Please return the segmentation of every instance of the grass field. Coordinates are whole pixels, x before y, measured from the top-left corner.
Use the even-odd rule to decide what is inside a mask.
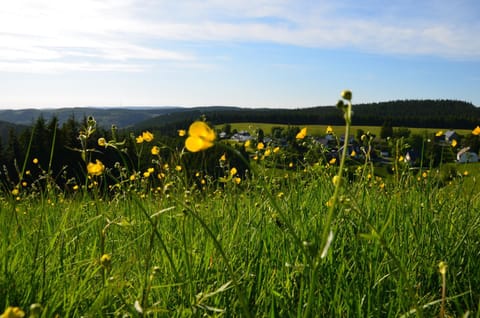
[[[263,145],[250,148],[249,174],[241,174],[233,164],[236,154],[216,158],[214,163],[224,170],[225,176],[218,183],[202,170],[192,172],[198,182],[189,182],[186,172],[190,167],[182,165],[191,153],[181,151],[168,163],[152,160],[150,169],[128,173],[126,178],[108,187],[105,177],[116,168],[100,166],[99,162],[88,166],[89,176],[71,192],[60,190],[46,180],[45,187],[23,184],[0,196],[0,310],[5,309],[5,317],[21,317],[20,311],[32,317],[304,317],[480,317],[480,195],[478,190],[479,164],[457,165],[414,171],[399,164],[389,178],[378,177],[369,162],[349,168],[348,179],[343,168],[344,161],[308,165],[294,162],[278,165],[286,159],[283,150]],[[229,146],[189,140],[187,147],[197,147],[199,159]],[[447,182],[439,176],[444,168],[452,168],[458,173]],[[325,126],[311,126],[311,133],[324,132]],[[240,125],[231,125],[237,129],[251,129]],[[209,136],[210,131],[200,131],[201,136]]]
[[[277,124],[261,123],[232,123],[231,126],[232,130],[235,129],[239,131],[245,130],[253,134],[256,130],[261,129],[268,135],[271,131],[272,127],[283,127],[287,129],[288,125]],[[355,134],[358,129],[380,136],[381,126],[357,126],[353,125],[351,128],[352,133],[350,134]],[[307,125],[301,127],[307,127],[310,134],[314,136],[324,136],[326,129],[329,125]],[[408,128],[411,132],[411,134],[417,134],[422,135],[425,133],[429,134],[433,134],[441,130],[446,131],[445,129],[435,128]],[[471,133],[471,130],[457,129],[456,132],[460,135],[467,135]],[[331,126],[335,132],[344,132],[344,126],[337,126],[333,125],[335,126]],[[218,128],[222,128],[221,124]]]

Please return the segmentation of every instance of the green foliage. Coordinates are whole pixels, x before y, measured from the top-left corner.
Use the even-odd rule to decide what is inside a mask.
[[[387,139],[383,145],[393,155],[384,163],[373,159],[374,135],[363,131],[354,142],[345,137],[342,144],[334,131],[330,131],[331,142],[325,145],[305,130],[293,125],[271,131],[282,138],[271,140],[260,133],[246,143],[219,141],[199,152],[187,152],[184,148],[185,137],[175,136],[176,130],[165,136],[155,131],[128,134],[117,130],[105,131],[91,118],[78,125],[73,118],[60,127],[58,121],[39,118],[28,134],[17,138],[14,133],[5,152],[10,153],[17,179],[6,177],[0,197],[0,312],[9,306],[18,306],[30,314],[31,305],[41,311],[41,317],[75,316],[236,317],[391,317],[408,316],[429,317],[444,313],[448,316],[479,315],[480,273],[477,260],[480,241],[480,198],[477,190],[480,164],[459,165],[443,163],[454,154],[454,146],[433,138],[432,132],[421,136],[398,130],[400,137]],[[420,165],[405,161],[403,157],[413,145],[421,147]],[[350,136],[352,104],[346,98],[342,108],[346,122],[344,136]],[[76,172],[56,165],[58,155],[79,165]],[[439,262],[447,263],[446,274],[439,273]],[[447,288],[446,298],[440,292],[445,283]]]

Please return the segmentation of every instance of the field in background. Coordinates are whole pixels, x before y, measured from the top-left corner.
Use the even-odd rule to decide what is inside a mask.
[[[272,127],[282,127],[286,128],[290,126],[286,125],[279,124],[257,123],[232,123],[230,128],[240,131],[244,130],[253,133],[258,129],[262,129],[268,135],[271,131]],[[328,125],[306,125],[301,127],[307,127],[309,135],[317,136],[321,136],[325,135],[325,132]],[[357,126],[353,125],[351,131],[354,136],[358,129],[362,129],[365,133],[369,131],[370,132],[378,137],[380,136],[381,127],[377,126]],[[428,134],[433,134],[441,130],[446,131],[446,129],[424,128],[410,128],[406,127],[411,131],[411,134],[418,134],[422,135],[426,132]],[[344,131],[344,126],[331,126],[335,132],[340,134]],[[471,130],[459,129],[461,130],[455,130],[458,134],[463,135],[467,135],[471,133]],[[223,127],[225,125],[218,125],[217,128]],[[394,127],[395,129],[400,127]]]

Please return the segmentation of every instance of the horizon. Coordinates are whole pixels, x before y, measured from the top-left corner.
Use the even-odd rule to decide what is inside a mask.
[[[455,2],[399,0],[386,6],[377,0],[368,0],[360,4],[353,0],[339,2],[331,0],[315,3],[305,0],[218,1],[210,0],[199,3],[192,0],[178,2],[134,0],[86,0],[79,3],[72,0],[18,0],[6,2],[0,9],[0,109],[53,109],[75,107],[155,107],[162,105],[190,108],[205,105],[231,105],[243,108],[281,108],[296,109],[334,105],[343,89],[353,90],[353,104],[375,103],[398,100],[450,99],[480,105],[480,42],[477,35],[480,31],[480,3],[474,0],[460,0]]]
[[[104,106],[100,105],[74,106],[42,107],[9,108],[0,108],[0,111],[20,111],[37,110],[41,111],[43,110],[47,111],[75,109],[96,109],[107,110],[111,109],[130,110],[140,109],[142,110],[171,108],[173,109],[180,108],[185,109],[206,108],[213,107],[235,108],[248,110],[250,109],[254,110],[265,109],[270,109],[274,110],[276,109],[297,110],[324,107],[336,107],[336,105],[332,104],[330,105],[317,105],[301,107],[274,107],[276,106],[268,107],[247,106],[227,105],[202,105],[186,106],[178,105],[180,106],[166,105],[126,105],[120,106],[116,105]],[[353,104],[352,107],[358,106],[374,104],[395,102],[410,101],[437,101],[446,100],[470,104],[476,108],[480,108],[480,105],[476,105],[468,101],[456,99],[398,99],[394,100],[389,100],[368,102]]]

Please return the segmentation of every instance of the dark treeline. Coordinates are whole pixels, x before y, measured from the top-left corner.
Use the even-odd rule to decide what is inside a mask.
[[[95,163],[98,158],[108,170],[104,184],[112,185],[127,179],[133,174],[140,174],[153,165],[160,165],[153,162],[151,153],[152,145],[160,146],[160,156],[162,163],[173,163],[175,149],[183,149],[184,139],[175,131],[165,135],[156,130],[147,129],[154,133],[154,140],[150,142],[138,142],[136,138],[143,132],[129,129],[122,130],[117,128],[107,129],[97,126],[93,133],[88,137],[86,145],[82,147],[80,135],[84,135],[91,120],[85,117],[78,122],[73,116],[61,125],[55,116],[47,121],[41,115],[32,125],[19,132],[11,126],[5,143],[0,140],[0,192],[4,191],[9,192],[14,188],[23,187],[33,188],[42,190],[47,186],[55,185],[60,189],[69,192],[74,190],[74,186],[84,185],[87,177],[86,165],[90,162]],[[191,177],[191,171],[198,171],[197,167],[204,167],[204,161],[217,162],[219,157],[226,153],[234,159],[231,163],[235,165],[241,174],[245,172],[244,163],[247,158],[246,154],[242,160],[235,156],[231,150],[226,151],[223,147],[213,147],[204,153],[191,153],[181,158],[187,177]],[[223,169],[219,169],[218,165],[212,164],[205,171],[211,176],[223,176]],[[109,146],[103,146],[99,142],[99,138],[104,138]],[[237,151],[244,152],[244,148],[240,147]],[[81,151],[86,148],[86,152]],[[82,153],[86,154],[83,158]]]
[[[82,147],[79,138],[79,134],[86,126],[86,117],[79,121],[72,117],[60,125],[58,120],[55,116],[47,122],[41,115],[31,127],[26,128],[19,132],[13,127],[9,129],[6,141],[0,140],[0,188],[8,189],[22,181],[31,182],[36,182],[39,187],[46,183],[46,178],[52,178],[55,184],[67,189],[71,185],[84,183],[86,175],[86,161],[94,162],[98,157],[107,167],[113,167],[117,161],[128,167],[138,167],[138,159],[136,155],[134,137],[131,137],[129,132],[116,131],[118,140],[125,140],[121,150],[110,147],[105,148],[98,145],[98,138],[103,137],[108,140],[113,136],[111,131],[98,127],[88,140],[86,147],[88,156],[84,160],[80,151]]]
[[[438,128],[455,129],[471,129],[480,123],[480,109],[467,102],[451,100],[404,100],[396,101],[353,105],[354,116],[353,121],[354,125],[381,126],[385,121],[389,121],[393,126],[404,127]],[[134,126],[138,129],[154,128],[165,133],[174,130],[184,128],[187,124],[203,115],[214,125],[228,123],[249,122],[297,125],[317,124],[332,125],[341,125],[345,123],[342,114],[335,106],[323,106],[303,109],[259,109],[229,108],[225,107],[211,108],[207,107],[190,109],[179,112],[173,112],[144,121]]]

